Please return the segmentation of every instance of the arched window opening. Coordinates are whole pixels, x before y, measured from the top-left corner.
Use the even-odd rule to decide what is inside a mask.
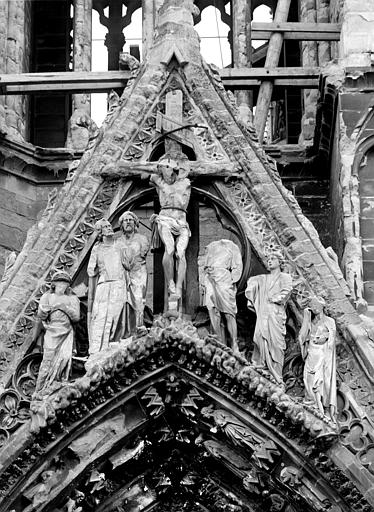
[[[125,32],[126,41],[122,51],[130,53],[138,59],[142,54],[142,18],[143,14],[142,11],[142,7],[134,11],[131,17],[131,23],[125,27],[124,34]]]
[[[107,30],[100,22],[99,12],[92,10],[92,71],[108,71],[108,64],[107,49],[104,44],[104,43]],[[107,93],[93,93],[91,96],[91,117],[99,127],[105,118],[107,111]],[[106,8],[104,14],[108,15],[108,8]]]
[[[201,13],[201,21],[194,26],[201,39],[201,54],[208,63],[212,63],[221,68],[231,66],[231,50],[228,38],[230,26],[222,21],[220,11],[216,8],[212,6],[207,6]]]
[[[110,11],[109,6],[100,12],[92,10],[92,71],[106,71],[114,68],[112,67],[114,57],[110,53],[114,51],[114,47],[110,48],[110,37],[107,36],[110,34]],[[122,4],[121,22],[123,26],[124,42],[121,51],[130,53],[135,57],[139,59],[141,55],[142,47],[142,7],[134,9],[134,4],[126,8]],[[107,93],[95,93],[91,95],[91,118],[100,126],[105,118],[107,111]]]
[[[261,4],[253,10],[253,14],[252,18],[253,22],[264,22],[269,23],[273,21],[273,14],[272,10],[269,6],[265,4]],[[263,40],[252,40],[252,46],[254,50],[253,54],[254,59],[256,55],[256,49],[262,47],[268,43],[267,41]]]

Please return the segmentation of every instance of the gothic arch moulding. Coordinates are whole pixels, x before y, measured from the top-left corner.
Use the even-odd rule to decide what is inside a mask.
[[[279,510],[296,511],[303,509],[313,512],[330,509],[333,503],[342,512],[354,510],[369,510],[359,492],[346,478],[326,450],[337,442],[336,425],[290,398],[277,384],[212,338],[201,339],[191,325],[180,320],[161,318],[149,332],[132,341],[124,342],[91,365],[86,375],[73,383],[60,386],[43,402],[34,403],[31,420],[14,435],[11,449],[3,451],[0,460],[1,471],[0,488],[4,497],[0,510],[46,511],[53,504],[59,511],[70,501],[82,501],[89,510],[115,510],[119,504],[136,497],[137,510],[143,510],[140,503],[164,503],[174,499],[183,503],[200,503],[204,510],[222,510],[249,511],[258,509],[272,511],[275,502],[281,504]]]

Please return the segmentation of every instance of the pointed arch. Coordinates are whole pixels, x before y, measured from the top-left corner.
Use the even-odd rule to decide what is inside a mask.
[[[119,461],[122,453],[136,448],[135,438],[151,444],[156,452],[159,441],[156,434],[163,435],[170,431],[175,442],[164,446],[163,451],[179,443],[183,453],[201,452],[197,460],[214,460],[224,473],[228,472],[237,483],[238,500],[261,500],[263,485],[298,507],[303,502],[307,511],[319,510],[308,494],[307,488],[315,485],[320,499],[338,503],[342,511],[348,511],[351,504],[339,496],[340,488],[334,488],[329,481],[329,472],[338,471],[331,460],[326,475],[319,464],[320,452],[337,440],[336,426],[316,411],[299,405],[271,380],[211,336],[201,341],[192,325],[179,320],[161,318],[151,330],[133,341],[127,340],[114,349],[101,353],[100,358],[92,361],[85,376],[72,383],[61,385],[41,402],[33,403],[31,424],[27,424],[14,435],[11,452],[7,447],[0,452],[0,465],[3,470],[0,479],[0,490],[4,497],[0,507],[1,512],[18,506],[49,472],[59,475],[47,496],[35,499],[33,511],[46,511],[66,499],[72,488],[86,482],[93,469],[100,471],[108,459]],[[302,481],[297,492],[289,488],[283,467],[294,468]],[[201,469],[205,476],[209,472],[206,467]],[[290,498],[291,490],[297,503]],[[141,476],[141,463],[139,473],[131,477]]]

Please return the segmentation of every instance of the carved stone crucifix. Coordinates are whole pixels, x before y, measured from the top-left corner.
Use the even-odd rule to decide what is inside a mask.
[[[158,123],[163,131],[167,127],[166,135],[174,130],[174,138],[165,138],[165,155],[158,163],[157,174],[151,175],[151,182],[156,187],[161,207],[160,213],[154,219],[156,231],[164,246],[163,266],[166,290],[165,297],[165,310],[181,310],[182,285],[185,279],[187,269],[186,256],[186,251],[191,233],[186,217],[191,193],[191,183],[188,178],[189,168],[186,156],[183,154],[179,135],[175,141],[176,133],[180,134],[179,129],[182,125],[183,117],[182,107],[183,95],[182,90],[176,90],[166,93],[166,115]]]

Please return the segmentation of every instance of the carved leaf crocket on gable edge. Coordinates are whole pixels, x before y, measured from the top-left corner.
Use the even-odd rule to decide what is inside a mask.
[[[100,416],[104,418],[127,398],[136,396],[137,381],[147,398],[144,404],[151,414],[159,400],[152,399],[147,382],[157,383],[156,375],[159,371],[163,382],[168,371],[176,372],[195,387],[188,399],[181,402],[182,415],[191,416],[183,408],[192,408],[192,417],[201,410],[199,394],[217,402],[217,414],[216,425],[229,440],[238,435],[236,443],[242,444],[244,450],[252,442],[243,429],[245,424],[249,421],[257,436],[269,436],[269,440],[257,454],[263,464],[273,463],[277,450],[286,451],[294,460],[294,464],[302,464],[309,475],[322,471],[320,477],[325,493],[329,487],[328,480],[334,474],[336,486],[328,491],[330,498],[338,500],[339,486],[344,485],[351,489],[345,498],[347,505],[340,499],[342,510],[354,510],[359,492],[336,465],[326,450],[337,438],[336,425],[314,409],[308,409],[288,396],[272,379],[267,378],[242,358],[220,343],[213,337],[202,340],[193,326],[181,320],[171,321],[162,316],[149,331],[136,339],[123,341],[117,348],[103,353],[101,360],[92,365],[85,376],[72,383],[64,384],[41,402],[34,402],[32,409],[32,420],[14,435],[12,447],[4,446],[0,453],[0,465],[2,472],[0,479],[0,488],[4,499],[0,507],[9,506],[12,500],[46,468],[50,442],[56,448],[60,440],[66,448],[69,437],[76,440],[78,432],[88,431],[96,425]],[[172,379],[167,387],[169,395],[180,392]],[[223,412],[230,426],[224,427],[220,419]],[[367,502],[360,497],[361,506]],[[157,409],[156,416],[162,411]],[[171,403],[164,399],[165,404]]]
[[[329,314],[334,317],[347,342],[347,349],[357,353],[363,360],[358,363],[368,371],[364,379],[369,380],[374,359],[371,334],[352,307],[341,284],[341,275],[337,276],[322,246],[314,229],[306,219],[290,194],[282,187],[280,179],[273,166],[260,149],[250,128],[242,125],[237,116],[237,112],[216,75],[201,62],[197,37],[192,27],[179,21],[183,35],[177,43],[178,47],[182,45],[186,35],[191,37],[191,44],[183,48],[183,69],[179,73],[194,103],[223,149],[233,162],[232,166],[240,175],[240,185],[255,207],[256,213],[263,224],[252,241],[260,245],[263,233],[262,228],[280,244],[286,257],[298,270],[314,293],[323,294],[328,304]],[[24,342],[28,339],[35,311],[37,297],[56,263],[69,267],[72,260],[64,251],[67,244],[74,251],[74,239],[77,231],[82,228],[85,235],[90,230],[95,212],[84,210],[92,205],[102,188],[112,185],[102,177],[108,167],[115,167],[138,136],[146,144],[149,134],[143,130],[144,123],[153,111],[159,94],[168,79],[168,69],[162,62],[163,57],[170,54],[170,45],[167,39],[173,34],[178,39],[171,23],[161,17],[160,29],[148,61],[140,69],[137,76],[126,90],[120,102],[107,119],[105,127],[92,142],[92,148],[84,156],[71,182],[64,189],[68,197],[59,196],[49,219],[50,224],[38,232],[29,253],[25,255],[22,271],[15,275],[0,302],[3,308],[3,325],[7,334],[2,338],[4,358],[2,384],[7,385],[10,376],[16,365],[16,359],[20,360],[28,347]],[[110,205],[104,204],[105,208],[99,208],[102,213]],[[188,8],[187,4],[179,6],[181,10]],[[130,181],[130,175],[122,177]],[[86,214],[90,219],[86,226]]]
[[[273,166],[260,148],[250,127],[244,126],[237,117],[237,111],[218,78],[201,60],[198,39],[191,22],[181,16],[170,24],[167,11],[170,6],[165,5],[160,15],[159,28],[154,47],[132,83],[107,121],[105,129],[97,138],[92,148],[82,159],[77,174],[100,174],[108,165],[115,166],[123,156],[138,134],[143,120],[147,118],[154,107],[156,99],[167,79],[168,68],[160,62],[170,45],[168,39],[172,33],[178,47],[182,45],[186,60],[180,74],[193,101],[199,108],[205,120],[227,154],[242,170],[243,183],[249,189],[254,200],[272,228],[276,232],[289,260],[297,266],[315,293],[325,295],[330,315],[334,317],[347,340],[357,344],[364,364],[371,370],[372,364],[372,343],[367,343],[370,333],[352,307],[334,272],[315,231],[304,217],[295,201],[282,185],[279,177]],[[174,30],[174,23],[178,23],[183,29],[180,37]],[[192,39],[187,48],[182,44],[187,33]],[[72,194],[77,185],[72,182],[70,188]],[[191,6],[179,6],[183,10],[188,10]],[[37,244],[36,250],[46,246]],[[21,312],[17,305],[17,316]],[[38,278],[42,277],[38,269]]]

